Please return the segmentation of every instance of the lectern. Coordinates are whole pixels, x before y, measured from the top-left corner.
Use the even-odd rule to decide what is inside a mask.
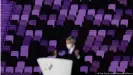
[[[71,75],[72,69],[72,62],[73,64],[72,60],[63,59],[55,58],[38,58],[37,61],[43,74],[44,75]]]

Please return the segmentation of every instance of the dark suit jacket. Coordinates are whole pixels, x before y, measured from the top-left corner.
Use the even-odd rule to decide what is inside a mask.
[[[69,54],[67,51],[67,55],[66,53],[65,58],[73,61],[72,71],[72,75],[79,75],[80,73],[80,67],[82,60],[83,57],[82,52],[79,51],[80,59],[77,59],[77,56],[75,54],[75,50],[77,50],[79,49],[74,49],[74,52],[73,50],[72,54]]]

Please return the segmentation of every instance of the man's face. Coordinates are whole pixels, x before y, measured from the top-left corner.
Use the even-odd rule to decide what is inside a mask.
[[[71,49],[73,45],[70,40],[66,40],[66,47],[69,49]]]

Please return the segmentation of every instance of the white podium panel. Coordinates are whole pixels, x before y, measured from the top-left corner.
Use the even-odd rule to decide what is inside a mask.
[[[44,75],[71,75],[72,67],[72,62],[73,64],[72,60],[61,59],[55,58],[38,58],[37,61],[43,74]]]

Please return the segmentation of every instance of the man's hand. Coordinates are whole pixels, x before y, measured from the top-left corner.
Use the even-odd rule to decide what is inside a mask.
[[[79,54],[79,50],[75,50],[75,55],[78,56]]]
[[[75,54],[78,59],[80,59],[79,50],[75,50]]]

